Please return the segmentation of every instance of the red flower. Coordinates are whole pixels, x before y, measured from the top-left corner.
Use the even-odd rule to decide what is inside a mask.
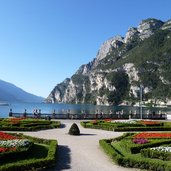
[[[12,124],[19,124],[21,120],[22,120],[26,119],[22,117],[23,118],[9,118],[9,122]]]
[[[10,151],[16,151],[16,148],[15,147],[11,148],[0,147],[0,153],[2,153]]]
[[[1,147],[0,148],[0,153],[6,152],[7,150],[7,148]]]
[[[0,132],[0,140],[7,140],[18,139],[18,138],[9,134],[2,132]]]
[[[152,133],[148,132],[150,133],[146,132],[142,132],[144,133],[139,133],[132,137],[135,138],[171,138],[171,133]]]
[[[105,122],[111,122],[113,120],[111,119],[104,119]]]

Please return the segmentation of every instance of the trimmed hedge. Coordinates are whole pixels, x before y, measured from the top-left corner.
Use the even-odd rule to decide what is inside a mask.
[[[138,131],[171,131],[171,127],[117,127],[117,129],[116,127],[114,131],[121,132],[130,131],[134,132],[133,131],[137,132]]]
[[[15,151],[11,151],[3,153],[0,153],[0,160],[4,160],[6,158],[11,158],[9,159],[14,158],[12,159],[18,158],[18,157],[27,155],[27,153],[32,147],[33,143],[31,143],[28,147],[24,147],[20,148]]]
[[[170,161],[171,159],[171,152],[164,152],[150,149],[150,148],[146,149],[142,149],[140,152],[142,157],[150,158],[154,158],[163,160]]]
[[[18,123],[12,124],[5,119],[1,121],[0,126],[0,130],[3,131],[35,131],[49,129],[59,128],[61,127],[61,123],[58,121],[54,121],[38,120],[34,119],[30,120],[30,119],[23,120]]]
[[[68,133],[70,134],[68,135],[80,135],[80,131],[79,128],[76,123],[73,123],[70,128]]]
[[[158,171],[171,171],[171,163],[166,161],[155,159],[144,158],[139,155],[131,154],[124,155],[120,153],[118,149],[113,147],[111,144],[111,142],[121,140],[128,137],[124,135],[116,139],[117,138],[111,139],[104,139],[99,141],[100,146],[101,146],[107,155],[115,162],[119,165],[126,167],[136,168],[143,169]]]
[[[56,140],[48,140],[36,138],[28,136],[25,136],[20,134],[21,137],[29,138],[30,139],[36,143],[40,143],[46,145],[48,145],[48,152],[46,157],[45,158],[41,158],[35,159],[36,158],[30,159],[28,161],[28,159],[20,161],[9,163],[3,164],[0,166],[0,170],[3,171],[22,171],[41,170],[50,167],[52,167],[55,163],[57,151],[57,145],[58,145]],[[24,159],[24,155],[22,153],[22,155]],[[33,151],[32,153],[36,152],[37,151]]]
[[[142,131],[171,131],[171,126],[167,125],[165,125],[162,123],[158,124],[159,126],[154,125],[152,126],[153,125],[146,126],[142,124],[137,123],[133,124],[129,123],[113,123],[101,121],[100,122],[99,120],[94,123],[92,121],[86,122],[88,121],[84,122],[84,121],[80,123],[84,128],[100,129],[104,130],[120,132],[124,132],[129,131],[133,132]]]

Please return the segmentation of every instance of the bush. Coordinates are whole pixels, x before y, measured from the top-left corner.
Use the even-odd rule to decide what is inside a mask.
[[[145,149],[142,149],[140,152],[142,157],[154,158],[163,160],[168,161],[170,161],[171,159],[171,153],[169,152],[165,152],[161,151],[153,150],[149,148]]]
[[[59,121],[49,121],[38,119],[40,120],[32,119],[26,119],[19,121],[21,120],[16,121],[14,120],[12,123],[12,121],[8,119],[4,119],[0,121],[0,126],[1,124],[0,129],[2,131],[34,131],[43,130],[47,129],[60,128],[61,124]],[[14,119],[18,119],[19,118],[14,118]]]
[[[33,141],[34,143],[28,151],[15,152],[13,155],[11,154],[7,157],[2,160],[0,160],[0,170],[3,171],[26,171],[26,170],[30,171],[42,170],[53,166],[54,164],[55,166],[56,160],[57,148],[58,144],[56,140],[51,140],[41,139],[33,137],[27,136],[20,134],[19,136],[23,137],[27,138],[26,137]],[[36,150],[36,154],[35,152]],[[13,159],[14,157],[14,161]]]
[[[78,124],[73,123],[70,129],[69,130],[69,134],[72,135],[80,135],[80,131],[77,125]]]
[[[170,147],[170,140],[168,139],[163,139],[150,140],[150,142],[146,144],[133,144],[132,142],[132,138],[135,133],[126,133],[121,136],[116,138],[110,139],[104,139],[99,141],[100,146],[101,146],[108,156],[110,156],[114,162],[121,166],[135,168],[144,169],[156,171],[171,171],[171,165],[169,157],[170,157],[170,154],[165,154],[161,152],[160,151],[160,155],[155,153],[154,151],[152,155],[148,153],[148,149],[144,149],[146,148],[153,147],[157,147],[161,145],[166,144]],[[141,154],[139,153],[141,150]],[[150,157],[148,158],[145,157]]]

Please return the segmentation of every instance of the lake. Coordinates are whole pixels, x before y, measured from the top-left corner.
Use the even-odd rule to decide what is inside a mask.
[[[38,109],[36,110],[41,110],[41,113],[48,114],[52,114],[55,109],[55,111],[56,114],[66,114],[68,110],[69,110],[71,114],[80,114],[84,112],[84,113],[89,114],[95,114],[98,109],[99,113],[101,111],[105,114],[109,114],[109,113],[111,110],[113,114],[114,113],[118,111],[122,111],[127,114],[131,111],[134,113],[134,112],[139,113],[140,109],[139,107],[123,106],[103,106],[84,104],[55,104],[37,103],[10,103],[10,104],[6,106],[4,105],[0,105],[0,118],[4,118],[8,117],[8,115],[11,108],[12,110],[12,112],[15,113],[24,113],[25,109],[27,110],[27,113],[33,113],[33,110]],[[147,111],[151,112],[155,111],[157,113],[160,111],[164,112],[162,113],[168,112],[170,113],[171,112],[171,108],[155,108],[143,107],[142,109],[142,113],[147,113]]]

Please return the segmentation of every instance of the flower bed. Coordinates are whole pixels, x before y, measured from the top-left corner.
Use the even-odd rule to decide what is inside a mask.
[[[162,123],[158,121],[157,121],[143,120],[141,121],[140,122],[140,123],[146,126],[153,126],[160,125]]]
[[[31,143],[32,142],[27,139],[16,139],[14,140],[0,141],[0,147],[12,148],[13,147],[19,148],[24,147],[28,147]]]
[[[102,129],[106,130],[119,132],[134,131],[167,131],[171,131],[171,122],[160,122],[152,121],[146,120],[148,121],[142,120],[143,121],[129,120],[109,120],[96,120],[92,121],[87,121],[81,122],[81,125],[86,128]]]
[[[15,170],[19,171],[24,170],[42,170],[49,167],[52,167],[55,163],[57,148],[57,141],[55,140],[50,140],[40,139],[28,136],[25,136],[21,134],[17,134],[15,137],[19,137],[18,139],[2,140],[0,140],[0,158],[1,162],[0,166],[0,170],[4,171]]]
[[[12,151],[16,151],[16,148],[14,147],[12,148],[0,147],[0,153],[3,153]]]
[[[18,138],[12,135],[2,132],[0,132],[0,140],[11,140],[18,139]]]
[[[128,167],[141,169],[159,171],[171,171],[171,161],[170,163],[171,157],[171,153],[169,152],[161,152],[149,149],[158,146],[160,146],[164,144],[168,146],[171,142],[171,139],[160,139],[162,138],[157,139],[151,138],[153,139],[146,139],[150,142],[143,144],[135,143],[131,140],[138,134],[134,134],[128,133],[130,134],[126,134],[123,136],[112,139],[104,139],[99,141],[100,145],[109,156],[118,164],[125,167]],[[134,152],[134,153],[131,152],[135,151]]]
[[[10,152],[12,151],[16,151],[17,149],[26,148],[31,146],[32,142],[27,139],[22,139],[7,133],[1,132],[0,133],[0,153],[2,157],[2,153]]]
[[[144,149],[141,150],[141,156],[147,158],[151,158],[158,159],[166,161],[170,161],[171,159],[171,147],[167,146],[158,146],[160,147],[155,147]]]
[[[137,138],[139,139],[133,139],[132,142],[134,142],[136,144],[144,144],[149,142],[149,140],[147,139],[141,138]]]
[[[146,132],[142,132],[144,133],[139,133],[134,136],[134,138],[171,138],[171,133],[156,133]]]
[[[4,119],[0,120],[0,130],[3,131],[35,131],[39,130],[48,129],[59,128],[61,124],[59,121],[49,121],[41,119],[35,119],[19,118],[7,118],[9,119]]]
[[[164,152],[171,152],[171,147],[167,146],[162,146],[158,147],[154,147],[149,149],[154,150]]]

